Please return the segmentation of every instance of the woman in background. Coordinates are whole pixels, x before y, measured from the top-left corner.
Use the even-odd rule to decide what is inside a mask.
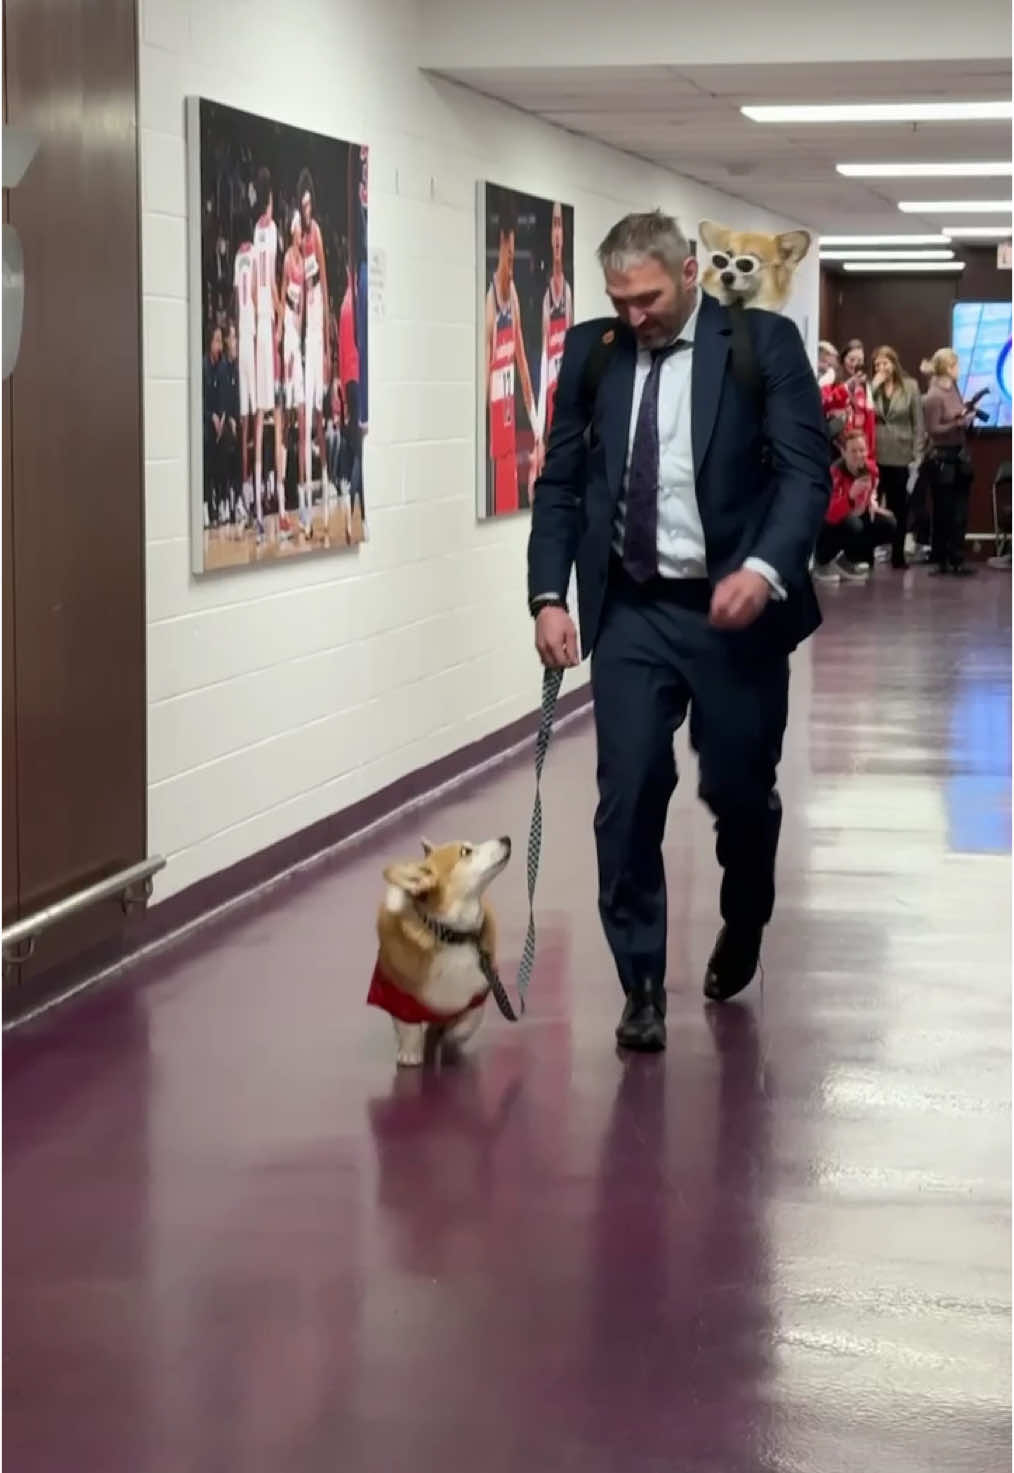
[[[923,372],[931,375],[929,388],[923,402],[926,435],[930,446],[926,466],[933,507],[933,521],[931,559],[933,573],[967,577],[975,571],[965,563],[965,538],[973,473],[966,447],[967,432],[975,414],[965,403],[957,386],[959,359],[951,347],[938,350],[921,365]]]
[[[895,520],[891,552],[892,568],[903,569],[907,566],[904,551],[907,527],[908,480],[911,465],[921,458],[924,435],[921,395],[916,381],[904,373],[897,353],[892,347],[885,345],[876,349],[873,356],[872,402],[877,424],[877,463],[880,474],[880,498]]]
[[[865,368],[865,350],[861,339],[852,339],[847,343],[842,355],[842,364],[845,386],[848,390],[850,405],[848,416],[847,429],[861,430],[866,439],[868,455],[874,461],[878,460],[877,451],[876,418],[870,397]]]
[[[841,365],[840,356],[836,347],[827,340],[821,340],[818,344],[818,353],[817,372],[818,382],[821,387],[837,384],[841,378]]]

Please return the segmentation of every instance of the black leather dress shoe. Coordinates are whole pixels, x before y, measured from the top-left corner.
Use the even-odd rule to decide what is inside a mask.
[[[666,995],[663,985],[648,981],[636,984],[628,994],[621,1019],[616,1031],[616,1038],[622,1048],[643,1052],[659,1052],[666,1048]]]
[[[747,987],[755,975],[759,960],[762,936],[762,929],[724,926],[719,934],[707,968],[704,985],[704,995],[709,1001],[722,1002],[729,1000]]]

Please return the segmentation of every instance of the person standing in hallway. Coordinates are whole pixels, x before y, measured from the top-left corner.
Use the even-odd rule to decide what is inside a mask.
[[[865,437],[870,458],[877,460],[877,428],[876,417],[872,403],[865,368],[865,350],[861,339],[852,339],[847,344],[842,355],[842,366],[845,384],[849,395],[849,406],[846,428],[861,430]]]
[[[951,347],[938,349],[922,366],[924,372],[931,374],[930,385],[923,403],[926,432],[930,447],[926,466],[932,501],[932,544],[930,558],[933,573],[968,576],[975,572],[965,561],[965,538],[973,473],[966,447],[967,430],[974,421],[974,412],[965,403],[957,386],[959,359]]]
[[[921,397],[917,383],[903,371],[898,354],[892,347],[885,345],[876,349],[873,359],[872,399],[877,423],[877,464],[879,469],[881,500],[895,520],[891,552],[892,568],[903,569],[907,566],[904,550],[908,523],[908,482],[911,465],[921,458],[924,433]]]
[[[528,552],[529,600],[538,652],[548,668],[578,664],[578,635],[565,603],[575,562],[583,649],[591,655],[598,756],[599,803],[596,818],[600,913],[626,999],[617,1033],[621,1046],[646,1052],[665,1048],[667,903],[662,847],[667,809],[676,781],[672,738],[690,710],[690,737],[700,759],[700,795],[715,814],[723,926],[706,970],[705,997],[723,1002],[747,987],[756,972],[764,929],[772,914],[781,807],[774,783],[788,711],[788,654],[821,623],[808,565],[830,498],[828,442],[816,378],[795,325],[786,317],[754,310],[739,321],[752,343],[756,395],[747,386],[739,349],[734,363],[731,313],[698,289],[698,264],[675,220],[658,211],[627,216],[612,228],[598,252],[617,318],[580,323],[567,334],[545,467],[537,485]]]

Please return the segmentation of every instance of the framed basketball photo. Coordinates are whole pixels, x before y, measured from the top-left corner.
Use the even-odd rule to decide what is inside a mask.
[[[480,180],[477,193],[478,327],[477,394],[477,515],[483,520],[530,509],[552,423],[556,385],[567,331],[574,321],[574,207]]]
[[[362,442],[368,428],[368,148],[323,136],[199,98],[187,98],[190,285],[191,477],[192,568],[197,575],[354,547],[366,537]]]

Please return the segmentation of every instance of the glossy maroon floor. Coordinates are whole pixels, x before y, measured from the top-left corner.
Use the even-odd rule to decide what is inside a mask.
[[[671,1047],[665,1058],[620,1060],[611,1041],[619,1000],[596,921],[592,854],[593,750],[587,723],[570,728],[550,754],[540,957],[530,1019],[516,1030],[492,1019],[454,1072],[396,1077],[386,1020],[364,1007],[381,861],[431,836],[525,834],[532,785],[526,758],[256,903],[255,908],[5,1039],[4,1451],[15,1473],[422,1473],[464,1468],[489,1473],[867,1473],[1009,1470],[1010,580],[996,573],[959,586],[882,573],[873,587],[825,593],[826,629],[796,660],[779,911],[766,948],[766,989],[716,1014],[704,1011],[698,986],[717,917],[710,829],[686,782],[671,816]],[[524,935],[524,868],[517,863],[497,888],[509,966]]]

